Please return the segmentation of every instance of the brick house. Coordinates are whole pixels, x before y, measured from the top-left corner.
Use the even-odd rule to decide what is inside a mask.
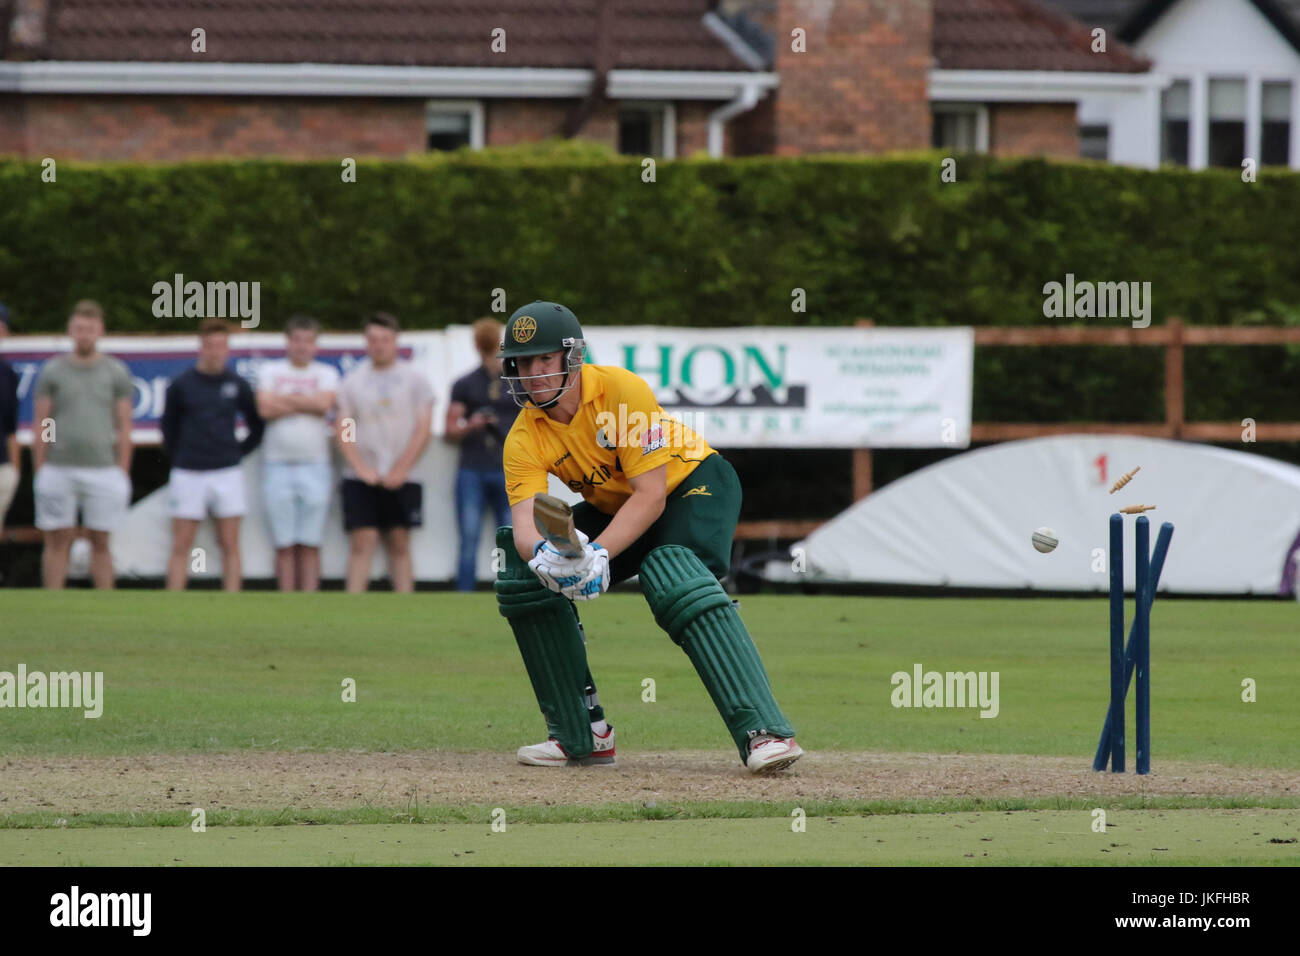
[[[1113,37],[1095,38],[1089,28],[1049,5],[1031,0],[934,0],[934,67],[930,74],[929,99],[933,114],[935,146],[964,148],[1001,155],[1044,155],[1108,159],[1105,151],[1078,119],[1078,104],[1089,98],[1152,106],[1161,80],[1149,72],[1150,64]]]
[[[1081,155],[1077,103],[1093,95],[1154,100],[1146,63],[1117,42],[1094,54],[1086,27],[1035,0],[509,0],[475,5],[459,0],[378,0],[368,5],[285,0],[272,4],[174,0],[0,0],[0,154],[88,159],[169,160],[216,156],[400,156],[426,150],[513,144],[559,135],[595,140],[633,155],[797,155],[824,151],[863,152],[939,147],[1009,154]]]
[[[1198,169],[1214,166],[1239,168],[1245,159],[1255,159],[1260,166],[1300,167],[1300,0],[1043,0],[1092,29],[1103,29],[1151,61],[1159,88],[1145,104],[1087,96],[1080,104],[1080,124],[1110,161],[1153,166],[1161,162]]]
[[[1155,79],[1147,73],[1150,64],[1117,41],[1098,53],[1088,28],[1061,11],[1034,0],[875,0],[838,4],[831,0],[723,0],[721,7],[759,25],[780,84],[772,97],[736,123],[743,128],[775,129],[752,152],[796,153],[806,151],[800,123],[818,126],[817,114],[825,114],[826,89],[848,80],[857,95],[847,111],[859,128],[825,147],[853,151],[933,147],[998,154],[1106,158],[1081,139],[1076,106],[1087,97],[1149,100]],[[808,36],[824,39],[826,54],[791,50],[790,30],[808,24]]]

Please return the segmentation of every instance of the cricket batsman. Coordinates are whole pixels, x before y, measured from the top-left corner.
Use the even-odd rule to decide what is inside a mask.
[[[649,385],[633,372],[618,367],[584,364],[585,342],[577,317],[562,304],[538,301],[519,308],[507,321],[502,342],[503,377],[521,410],[505,440],[502,460],[514,528],[499,528],[496,539],[506,558],[495,585],[500,612],[509,621],[547,725],[549,740],[517,751],[521,763],[539,766],[586,766],[615,764],[614,731],[605,719],[590,672],[575,601],[595,600],[612,585],[635,575],[657,623],[688,655],[726,725],[742,761],[753,774],[784,770],[802,755],[793,726],[777,706],[759,655],[735,607],[718,582],[727,573],[742,492],[734,468],[690,428],[663,413]],[[573,507],[567,546],[537,529],[568,519],[568,507],[547,495],[549,474],[554,474],[585,499]]]

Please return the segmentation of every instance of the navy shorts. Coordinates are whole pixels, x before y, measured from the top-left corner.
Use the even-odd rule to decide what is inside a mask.
[[[342,507],[344,519],[344,529],[349,532],[363,528],[374,528],[384,531],[394,528],[414,528],[422,526],[422,484],[407,481],[401,488],[395,490],[369,485],[357,479],[345,478],[342,483]]]

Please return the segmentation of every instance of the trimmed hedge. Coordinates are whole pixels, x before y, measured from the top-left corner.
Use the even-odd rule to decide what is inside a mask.
[[[1194,323],[1300,322],[1300,175],[1267,171],[1249,186],[1233,171],[1146,171],[1103,165],[961,157],[957,183],[941,183],[938,155],[661,162],[655,183],[643,183],[640,162],[583,143],[433,155],[405,161],[359,162],[356,183],[342,183],[338,162],[239,161],[149,165],[60,163],[57,183],[43,183],[38,162],[0,161],[0,292],[22,332],[60,330],[72,301],[85,295],[105,303],[112,332],[191,332],[195,320],[154,318],[152,285],[180,271],[190,280],[260,281],[263,328],[275,329],[293,311],[314,313],[329,328],[354,330],[365,311],[392,310],[411,329],[462,323],[488,313],[493,288],[505,288],[510,309],[538,296],[565,301],[585,323],[715,325],[837,325],[868,316],[881,325],[1066,324],[1042,317],[1043,285],[1073,272],[1080,280],[1152,282],[1155,325],[1174,314]],[[1160,349],[1056,350],[981,349],[976,378],[976,419],[1137,420],[1160,417]],[[1189,350],[1189,416],[1198,417],[1199,382],[1211,388],[1205,411],[1231,419],[1246,405],[1243,390],[1288,377],[1260,401],[1295,408],[1300,358],[1276,348],[1258,360],[1230,353],[1202,368]],[[791,289],[807,290],[808,313],[791,313]],[[1300,417],[1269,403],[1268,418]]]

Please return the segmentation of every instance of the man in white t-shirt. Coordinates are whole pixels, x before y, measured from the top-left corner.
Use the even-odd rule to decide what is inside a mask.
[[[331,366],[315,360],[319,323],[309,316],[295,315],[286,322],[287,359],[264,362],[258,374],[256,398],[259,413],[267,422],[264,440],[264,496],[276,558],[276,573],[281,591],[318,591],[320,571],[319,549],[328,512],[332,480],[330,432],[325,418],[333,407],[340,373]]]
[[[343,516],[350,543],[347,584],[349,592],[367,591],[373,554],[382,532],[394,591],[409,592],[415,589],[409,530],[422,525],[422,485],[408,479],[431,438],[433,390],[423,374],[399,357],[397,319],[385,313],[376,313],[366,320],[364,330],[368,360],[349,372],[339,388],[336,433],[346,465],[342,485]]]

